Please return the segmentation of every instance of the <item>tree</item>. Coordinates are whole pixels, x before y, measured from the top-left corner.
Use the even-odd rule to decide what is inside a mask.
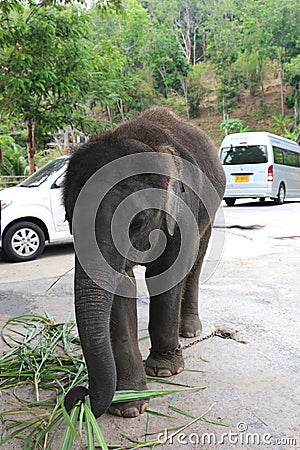
[[[179,48],[174,36],[164,22],[162,23],[136,0],[128,0],[123,14],[119,16],[111,15],[101,19],[94,14],[93,19],[95,23],[95,33],[94,38],[95,42],[101,42],[104,35],[106,42],[119,51],[119,56],[115,61],[115,68],[118,61],[122,61],[118,76],[118,82],[112,100],[108,105],[112,117],[115,106],[118,116],[123,118],[146,106],[150,106],[156,103],[161,103],[173,97],[174,92],[182,92],[182,80],[186,77],[189,67]]]
[[[42,142],[41,137],[67,125],[78,128],[86,133],[100,131],[146,107],[161,103],[194,116],[199,115],[199,105],[208,93],[216,90],[217,105],[226,120],[234,109],[242,88],[252,95],[260,94],[261,106],[265,105],[264,78],[268,68],[277,68],[281,85],[281,103],[294,109],[295,126],[299,116],[298,56],[300,44],[298,25],[300,18],[299,0],[145,0],[97,0],[92,7],[82,0],[0,0],[0,70],[0,106],[4,115],[27,123],[29,152],[34,152],[37,141]],[[289,84],[290,88],[286,94],[285,83]],[[70,11],[75,11],[68,23]],[[245,95],[245,109],[249,97]],[[31,125],[25,117],[31,116]]]
[[[0,62],[1,66],[0,79],[0,104],[2,115],[14,118],[25,123],[27,130],[27,135],[26,139],[30,173],[35,170],[34,155],[37,149],[38,140],[42,133],[54,131],[66,124],[72,124],[74,112],[82,109],[91,84],[90,69],[92,56],[86,38],[90,32],[88,24],[84,13],[75,7],[63,8],[40,8],[29,21],[26,9],[12,15],[0,32]]]
[[[110,14],[103,17],[98,14],[97,8],[91,8],[91,19],[93,23],[93,38],[94,46],[98,48],[103,61],[102,66],[102,79],[100,84],[111,90],[109,96],[104,96],[99,92],[99,88],[93,93],[93,103],[95,106],[97,102],[106,110],[106,114],[111,124],[116,119],[124,120],[128,114],[129,110],[138,108],[144,103],[140,96],[144,96],[144,89],[140,86],[145,84],[146,78],[143,73],[143,58],[147,50],[147,45],[151,24],[146,10],[142,8],[136,0],[129,0],[126,8],[121,15],[114,14]]]
[[[264,26],[265,16],[265,11],[264,0],[260,0],[256,2],[250,2],[245,5],[242,11],[243,31],[243,41],[242,45],[243,49],[243,54],[240,55],[239,60],[243,58],[246,64],[246,75],[245,84],[253,94],[255,92],[256,78],[256,73],[258,76],[258,82],[260,90],[261,104],[265,108],[264,70],[265,66],[270,60],[270,54],[267,43],[269,39],[268,37],[268,33]],[[254,63],[256,67],[255,71],[252,70],[252,76],[249,72],[248,67]]]
[[[214,64],[219,83],[217,91],[218,107],[222,110],[224,120],[228,119],[228,115],[232,110],[235,105],[234,98],[239,92],[239,83],[235,72],[233,69],[233,65],[237,59],[241,49],[241,32],[239,11],[234,0],[210,0],[209,6],[211,10],[206,26],[209,31],[207,34],[207,51],[211,61]]]
[[[284,107],[284,64],[299,53],[298,44],[299,46],[299,37],[298,26],[300,19],[300,15],[299,0],[267,0],[264,5],[264,12],[262,24],[265,34],[265,43],[268,47],[268,52],[271,57],[276,60],[278,64],[281,92],[281,113],[284,117],[285,112]]]
[[[189,70],[189,66],[179,49],[173,37],[169,32],[167,28],[161,25],[162,26],[156,28],[156,32],[151,35],[150,42],[150,47],[147,55],[150,57],[148,64],[153,71],[154,76],[158,90],[167,99],[172,93],[172,91],[180,91],[182,87],[182,80],[186,79]]]
[[[180,51],[186,60],[188,64],[194,65],[201,60],[205,60],[205,23],[208,13],[205,3],[197,0],[151,0],[153,1],[143,2],[149,11],[151,16],[155,18],[159,23],[163,23],[174,36]]]
[[[9,176],[20,176],[25,175],[25,173],[28,163],[26,156],[26,150],[17,144],[12,136],[0,136],[0,146],[2,150],[3,154],[2,162],[0,165],[0,175]]]
[[[195,118],[199,116],[199,110],[201,103],[216,87],[216,82],[214,74],[214,70],[212,66],[209,62],[200,62],[193,66],[188,75],[188,100],[190,116]]]
[[[285,69],[287,76],[288,81],[291,88],[291,93],[286,100],[292,105],[294,112],[294,127],[296,128],[299,122],[300,110],[300,55],[297,55],[297,57],[291,59],[289,63],[285,64]]]
[[[174,77],[178,76],[179,85],[174,92],[183,94],[187,116],[189,117],[190,106],[189,101],[190,97],[189,90],[188,74],[191,68],[201,59],[205,60],[205,47],[206,43],[205,36],[204,19],[206,15],[205,5],[197,0],[151,0],[153,1],[143,2],[147,8],[151,16],[156,23],[155,29],[163,29],[163,40],[165,44],[169,39],[169,48],[172,41],[173,52],[168,51],[162,57],[162,64],[160,72],[164,84],[166,88],[170,84],[170,70],[174,73]],[[158,46],[160,52],[162,53],[167,45]],[[168,89],[166,89],[167,98],[169,94]],[[180,60],[180,64],[175,62]],[[175,70],[171,69],[171,65]]]
[[[221,131],[222,129],[225,133],[226,136],[229,133],[234,133],[238,132],[238,133],[251,131],[250,130],[249,127],[244,127],[241,119],[226,119],[228,120],[223,120],[220,125]]]
[[[28,1],[20,0],[0,0],[0,9],[3,13],[7,14],[14,10],[20,10],[25,5],[29,7],[30,15],[34,14],[39,9],[45,7],[60,5],[67,5],[74,4],[86,6],[87,3],[86,0],[26,0]],[[101,12],[116,11],[120,11],[122,8],[122,0],[96,0],[96,6]]]

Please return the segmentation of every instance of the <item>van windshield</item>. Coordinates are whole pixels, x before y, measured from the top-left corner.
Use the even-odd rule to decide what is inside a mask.
[[[266,163],[268,160],[267,147],[263,145],[246,145],[242,146],[234,146],[226,147],[221,149],[221,161],[223,165],[249,164],[253,164]]]
[[[68,159],[66,158],[58,158],[50,162],[41,168],[20,184],[20,186],[25,187],[37,187],[39,186],[47,180],[54,174],[58,171],[67,163]]]

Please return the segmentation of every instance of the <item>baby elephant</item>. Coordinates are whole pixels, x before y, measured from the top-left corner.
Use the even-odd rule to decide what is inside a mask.
[[[198,314],[198,281],[203,260],[211,233],[212,223],[224,193],[225,177],[215,148],[207,136],[197,128],[183,121],[163,107],[147,110],[136,118],[128,121],[79,148],[70,159],[65,180],[64,201],[67,216],[74,239],[75,251],[75,303],[77,324],[88,371],[89,388],[77,387],[70,390],[65,399],[66,408],[70,410],[75,403],[89,393],[93,412],[97,418],[108,409],[111,413],[126,417],[135,417],[147,410],[147,400],[116,404],[111,404],[115,390],[146,390],[146,374],[156,377],[167,377],[181,372],[185,367],[178,335],[189,338],[200,335],[201,325]],[[135,281],[132,270],[137,263],[146,267],[146,279],[150,296],[150,314],[149,329],[151,348],[144,368],[137,340],[137,319]]]

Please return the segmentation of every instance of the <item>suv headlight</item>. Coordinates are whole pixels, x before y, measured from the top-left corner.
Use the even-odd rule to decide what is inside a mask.
[[[1,209],[3,209],[10,205],[12,202],[13,201],[7,200],[0,200],[1,205]]]

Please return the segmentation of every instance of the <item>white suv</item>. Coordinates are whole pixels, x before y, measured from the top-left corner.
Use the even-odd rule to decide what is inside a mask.
[[[6,259],[13,262],[27,261],[35,259],[43,252],[46,240],[50,243],[68,242],[72,239],[70,233],[68,223],[65,219],[65,211],[62,202],[62,183],[68,161],[68,157],[60,157],[50,162],[36,172],[17,186],[0,190],[1,212],[0,219],[1,223],[0,244],[0,250],[2,244],[2,250]]]

